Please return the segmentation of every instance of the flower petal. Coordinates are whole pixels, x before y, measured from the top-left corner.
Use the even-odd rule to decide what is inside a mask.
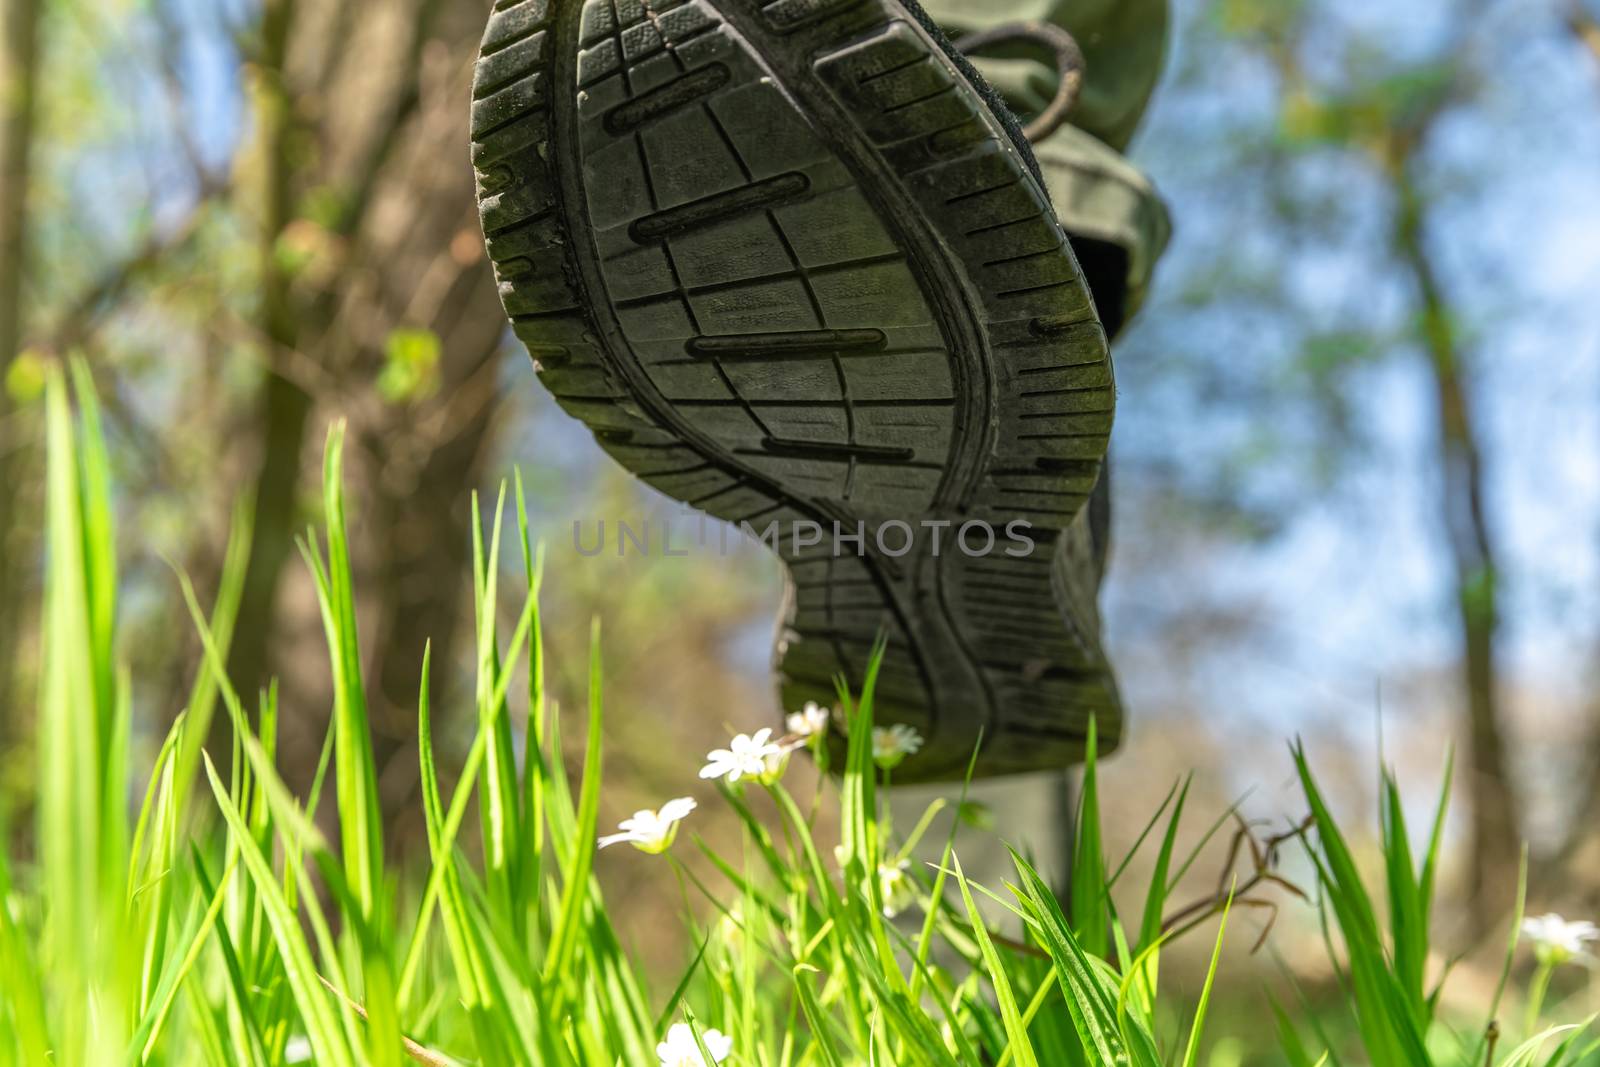
[[[684,797],[670,800],[662,806],[657,816],[661,823],[671,823],[680,821],[697,808],[697,801],[692,798]]]

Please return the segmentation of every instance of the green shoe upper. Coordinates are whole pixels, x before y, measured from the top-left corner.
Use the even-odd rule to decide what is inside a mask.
[[[1165,65],[1169,23],[1168,0],[923,0],[922,7],[953,36],[1008,23],[1031,20],[1053,22],[1074,35],[1086,56],[1087,80],[1069,121],[1118,151],[1127,149]],[[1020,114],[1041,110],[1054,93],[1059,74],[1051,64],[1031,55],[1025,46],[1002,56],[973,61],[995,88],[1000,91]]]
[[[1146,109],[1165,62],[1168,32],[1168,0],[924,0],[921,7],[950,37],[1029,20],[1052,22],[1071,33],[1084,53],[1086,78],[1065,124],[1032,147],[1060,222],[1071,233],[1110,333],[1114,333],[1135,314],[1144,300],[1155,266],[1170,237],[1170,217],[1150,180],[1123,155]],[[1055,95],[1062,76],[1049,52],[1024,42],[997,46],[966,57],[1014,113],[1025,118],[1043,110]]]

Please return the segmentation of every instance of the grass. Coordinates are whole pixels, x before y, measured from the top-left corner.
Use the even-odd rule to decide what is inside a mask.
[[[546,700],[538,603],[543,562],[530,538],[520,482],[474,545],[477,733],[447,795],[434,749],[431,662],[418,664],[418,725],[423,806],[431,861],[424,870],[398,870],[387,860],[368,723],[341,483],[341,431],[330,434],[324,476],[325,528],[302,542],[324,620],[335,696],[330,730],[308,795],[294,796],[276,771],[277,693],[237,694],[224,671],[249,533],[235,533],[215,605],[204,611],[186,578],[176,577],[205,650],[190,700],[148,768],[129,768],[132,680],[117,666],[116,557],[106,450],[86,373],[49,380],[44,655],[36,722],[40,761],[33,857],[0,861],[0,1064],[327,1064],[651,1065],[675,1024],[689,1064],[732,1042],[726,1062],[741,1067],[1162,1065],[1207,1063],[1209,1011],[1231,910],[1270,870],[1200,906],[1169,915],[1169,895],[1195,859],[1176,850],[1188,783],[1171,790],[1135,846],[1155,851],[1134,923],[1126,925],[1114,902],[1128,865],[1106,863],[1092,745],[1084,777],[1071,888],[1064,901],[1020,854],[1003,886],[974,883],[947,836],[938,863],[898,871],[930,819],[901,839],[886,817],[871,749],[873,678],[839,702],[849,726],[837,782],[840,848],[824,854],[814,798],[795,798],[779,780],[721,788],[743,827],[743,855],[725,857],[690,835],[675,848],[701,852],[725,888],[710,888],[673,854],[635,858],[659,866],[660,899],[642,903],[682,922],[688,963],[675,982],[656,988],[621,945],[594,869],[603,768],[604,668],[598,631],[592,643],[582,767],[563,766],[562,721]],[[1287,1063],[1574,1065],[1598,1060],[1585,1023],[1527,1033],[1517,1045],[1488,1036],[1500,997],[1466,1025],[1439,1019],[1438,975],[1430,975],[1430,921],[1445,817],[1442,799],[1419,863],[1414,857],[1395,781],[1384,778],[1381,889],[1375,894],[1323,799],[1304,752],[1294,751],[1311,822],[1272,847],[1305,847],[1350,1027],[1272,1005]],[[1162,953],[1219,917],[1208,973],[1192,1004],[1161,982]],[[680,881],[707,896],[712,921],[701,926],[674,902]],[[225,716],[231,750],[221,766],[203,749],[217,707]],[[508,528],[523,567],[515,589],[503,588]],[[505,596],[522,604],[509,635],[495,625]],[[748,799],[769,793],[776,818],[760,819]],[[884,914],[905,895],[913,905],[894,921]],[[337,840],[318,830],[330,802]],[[144,791],[132,812],[126,800],[135,781]]]

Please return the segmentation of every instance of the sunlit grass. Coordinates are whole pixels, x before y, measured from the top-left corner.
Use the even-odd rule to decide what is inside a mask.
[[[532,541],[520,483],[496,500],[491,524],[475,524],[476,735],[447,796],[434,749],[431,660],[417,664],[420,768],[429,865],[400,871],[386,858],[345,526],[339,429],[326,447],[324,528],[302,541],[324,620],[335,696],[330,729],[308,795],[295,796],[277,774],[278,696],[236,693],[224,671],[248,546],[248,515],[231,541],[216,603],[207,613],[182,575],[177,580],[206,652],[188,702],[149,768],[128,768],[132,680],[116,667],[116,553],[106,452],[87,375],[75,371],[77,414],[60,373],[47,386],[49,468],[43,670],[36,722],[40,763],[33,859],[0,866],[0,1064],[354,1064],[627,1065],[681,1064],[716,1060],[742,1067],[1196,1065],[1207,1056],[1209,1010],[1234,894],[1169,917],[1168,896],[1193,861],[1175,847],[1189,787],[1173,788],[1138,839],[1155,853],[1136,922],[1124,923],[1111,896],[1128,866],[1107,864],[1092,743],[1082,786],[1070,889],[1064,901],[1021,855],[1001,884],[983,885],[960,865],[953,827],[935,864],[902,866],[931,819],[898,836],[886,817],[872,747],[874,675],[856,695],[841,691],[836,727],[847,726],[838,791],[838,850],[822,848],[815,798],[790,795],[777,762],[759,780],[719,786],[744,832],[741,856],[717,854],[687,827],[676,851],[698,851],[721,878],[710,887],[673,853],[633,857],[658,867],[659,895],[626,902],[682,927],[688,967],[663,989],[622,948],[594,868],[604,764],[602,635],[593,634],[586,709],[564,717],[547,701],[539,613],[542,560]],[[1313,825],[1284,839],[1311,857],[1338,976],[1355,1021],[1351,1043],[1333,1049],[1320,1022],[1274,1007],[1284,1058],[1294,1064],[1574,1064],[1595,1058],[1583,1025],[1520,1035],[1499,1047],[1486,1024],[1453,1029],[1437,1018],[1439,976],[1429,974],[1430,924],[1444,821],[1443,800],[1419,862],[1413,853],[1394,781],[1384,779],[1381,909],[1322,797],[1303,752],[1294,752]],[[1172,940],[1219,918],[1205,982],[1188,1004],[1162,984],[1160,962]],[[226,761],[202,751],[217,706],[231,729]],[[561,732],[582,727],[582,766],[565,768]],[[503,534],[511,532],[523,575],[506,590]],[[711,920],[700,926],[677,896],[693,884]],[[522,605],[508,634],[495,624],[507,595]],[[317,830],[319,806],[332,801],[336,841]],[[764,791],[776,816],[759,818],[749,800]],[[148,784],[130,817],[131,781]]]

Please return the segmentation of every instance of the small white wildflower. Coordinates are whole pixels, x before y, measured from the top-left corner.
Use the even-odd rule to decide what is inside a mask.
[[[700,772],[701,779],[724,779],[730,783],[736,783],[743,777],[759,778],[767,772],[767,760],[770,755],[782,752],[782,747],[771,741],[772,729],[764,728],[751,735],[737,735],[731,740],[729,748],[714,750],[706,755],[707,762]]]
[[[711,1067],[722,1062],[731,1054],[733,1042],[731,1038],[714,1029],[703,1030],[701,1037],[706,1049],[712,1055],[712,1062],[708,1065],[701,1052],[690,1026],[684,1023],[676,1023],[669,1029],[666,1039],[657,1045],[656,1051],[660,1061],[660,1067]]]
[[[313,1050],[308,1037],[301,1035],[296,1035],[289,1038],[285,1045],[283,1052],[283,1062],[287,1064],[311,1063]]]
[[[600,838],[597,847],[602,848],[625,842],[648,854],[658,855],[667,851],[673,843],[680,822],[698,806],[693,798],[677,798],[666,803],[657,811],[641,810],[619,824],[619,833]]]
[[[1568,921],[1554,913],[1543,916],[1525,919],[1522,925],[1523,935],[1533,942],[1536,956],[1541,963],[1553,966],[1564,963],[1576,957],[1588,955],[1586,944],[1600,939],[1600,927],[1589,921]]]
[[[900,765],[907,757],[915,754],[923,746],[923,738],[917,730],[905,724],[897,724],[887,727],[874,727],[872,735],[872,753],[874,761],[881,769],[891,770]]]
[[[893,919],[916,902],[916,887],[908,873],[910,865],[909,860],[902,859],[897,864],[881,863],[878,868],[878,873],[882,912],[885,918]]]
[[[759,782],[763,785],[769,786],[777,784],[783,777],[787,769],[794,746],[777,745],[764,757],[762,772],[757,776]]]
[[[786,726],[788,733],[802,745],[811,744],[820,744],[828,733],[831,719],[831,711],[813,702],[807,702],[801,711],[788,714],[786,718]]]

